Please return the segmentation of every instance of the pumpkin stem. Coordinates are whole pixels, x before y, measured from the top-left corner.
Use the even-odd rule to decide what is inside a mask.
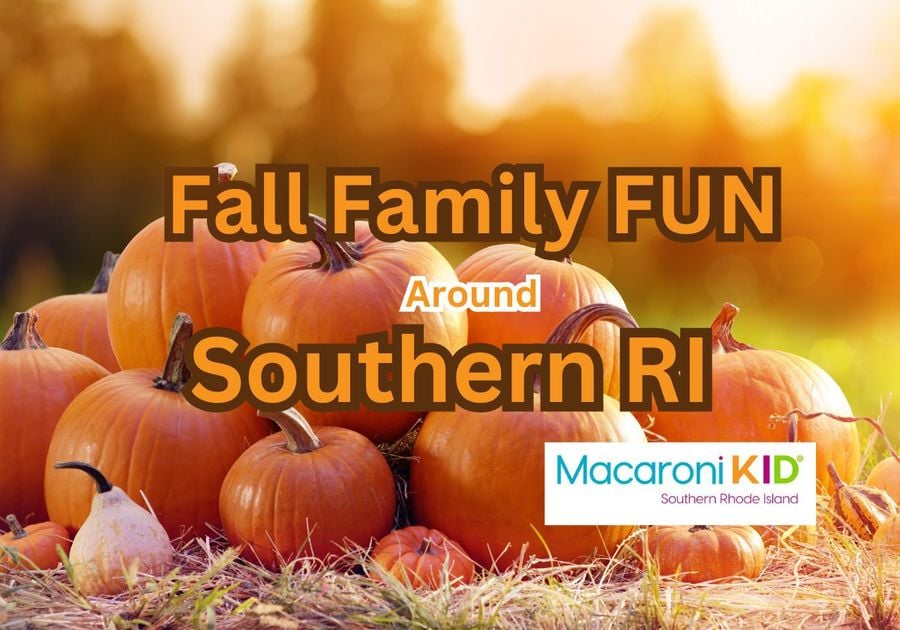
[[[870,425],[881,437],[885,443],[891,456],[900,463],[900,453],[894,448],[883,427],[879,420],[864,416],[859,417],[847,416],[842,416],[827,412],[805,412],[799,409],[794,409],[784,415],[780,415],[774,414],[769,417],[774,422],[788,422],[788,441],[796,441],[796,434],[799,420],[804,419],[808,419],[823,416],[839,422],[849,423],[864,422]]]
[[[425,537],[417,551],[417,554],[421,556],[424,555],[430,554],[433,544],[433,542],[430,537]]]
[[[327,239],[327,225],[323,219],[315,215],[310,215],[313,225],[314,236],[312,242],[318,249],[321,255],[321,259],[310,267],[327,271],[338,272],[353,266],[362,258],[362,254],[354,244],[349,242],[334,242]]]
[[[57,469],[75,469],[80,470],[90,475],[96,484],[97,492],[101,494],[111,491],[114,487],[98,469],[84,462],[76,461],[70,461],[68,462],[60,462],[53,465]]]
[[[222,162],[215,165],[217,172],[217,178],[219,183],[224,183],[233,180],[238,171],[237,167],[232,163],[228,162]]]
[[[574,264],[573,263],[573,260],[570,254],[561,259],[561,261],[570,265]]]
[[[584,306],[570,314],[560,322],[548,337],[547,344],[569,344],[576,343],[588,328],[597,321],[605,321],[613,323],[622,328],[637,328],[638,324],[628,312],[619,307],[602,303],[597,303]],[[540,392],[540,376],[536,375],[534,383],[534,392]]]
[[[311,452],[320,448],[322,444],[310,425],[300,412],[293,408],[288,408],[282,411],[275,412],[260,410],[256,413],[260,416],[272,420],[280,427],[286,438],[287,447],[291,452],[300,454]]]
[[[21,525],[15,514],[8,514],[5,519],[11,532],[13,535],[13,539],[18,540],[27,536],[27,533]]]
[[[840,478],[832,461],[827,464],[827,470],[833,482],[836,491],[846,485],[844,481]]]
[[[91,288],[88,292],[90,294],[100,294],[107,293],[111,274],[120,255],[109,251],[105,251],[101,268]]]
[[[713,352],[728,353],[755,349],[754,347],[736,340],[732,334],[732,328],[734,321],[740,310],[738,307],[730,303],[725,303],[716,317],[711,326],[713,341]]]
[[[7,335],[0,345],[0,350],[46,349],[48,347],[37,332],[35,326],[38,319],[37,313],[34,310],[25,312],[18,312],[14,314],[13,323],[12,327]]]
[[[188,342],[193,333],[193,323],[189,315],[180,312],[176,317],[173,325],[169,352],[164,367],[162,376],[156,378],[154,382],[156,388],[174,392],[180,392],[183,386],[190,379],[190,374],[185,364],[185,349]]]
[[[712,529],[709,526],[705,525],[693,525],[689,530],[690,533],[694,533],[698,531],[703,531]]]

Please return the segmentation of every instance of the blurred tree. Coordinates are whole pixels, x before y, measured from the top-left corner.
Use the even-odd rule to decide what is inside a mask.
[[[74,22],[66,3],[56,0],[33,2],[6,2],[0,14],[0,171],[0,279],[0,305],[15,262],[33,247],[49,252],[62,270],[63,287],[50,287],[46,290],[85,290],[105,249],[121,249],[151,211],[149,199],[161,199],[161,170],[148,172],[148,165],[166,164],[171,143],[165,136],[160,104],[169,97],[162,79],[129,34],[123,30],[100,36]],[[25,308],[29,304],[9,304],[14,308]]]

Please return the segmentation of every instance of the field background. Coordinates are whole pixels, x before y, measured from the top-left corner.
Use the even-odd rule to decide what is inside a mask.
[[[601,191],[575,258],[609,275],[642,325],[675,328],[708,324],[725,299],[744,308],[736,332],[748,343],[800,353],[817,362],[838,380],[858,414],[877,415],[882,397],[898,389],[900,342],[900,52],[895,35],[900,25],[900,10],[893,2],[820,2],[813,11],[770,0],[741,8],[703,0],[621,3],[570,2],[563,8],[540,3],[427,2],[414,0],[198,2],[191,3],[96,0],[45,0],[3,3],[0,21],[0,321],[47,296],[87,290],[104,249],[120,251],[136,231],[161,213],[163,167],[233,161],[250,180],[257,162],[311,163],[313,209],[320,205],[325,165],[379,165],[387,178],[485,178],[499,162],[545,162],[547,177],[604,179],[609,165],[773,165],[783,167],[783,242],[776,244],[671,243],[646,224],[637,244],[607,244],[605,189]],[[469,247],[438,245],[455,265],[473,250]],[[889,409],[887,424],[894,439],[900,441],[900,409]]]

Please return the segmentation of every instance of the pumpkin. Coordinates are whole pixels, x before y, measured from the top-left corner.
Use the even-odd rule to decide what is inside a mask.
[[[537,256],[532,248],[518,244],[500,244],[487,247],[474,253],[457,267],[456,272],[462,282],[505,282],[518,283],[524,281],[527,274],[537,274],[541,277],[540,312],[502,312],[468,311],[469,343],[485,343],[499,346],[512,343],[544,343],[552,331],[566,316],[584,306],[594,303],[606,303],[627,310],[625,303],[618,291],[603,275],[566,257],[562,260],[549,260]],[[618,332],[615,325],[597,320],[580,340],[595,347],[602,357],[604,364],[604,392],[617,399],[619,394],[619,351]]]
[[[192,313],[197,330],[208,327],[224,327],[240,330],[242,309],[246,292],[251,280],[275,246],[264,241],[223,243],[211,234],[204,219],[193,219],[193,240],[189,242],[166,242],[164,238],[164,222],[160,217],[139,232],[124,249],[111,277],[108,295],[109,334],[113,350],[122,369],[157,368],[166,359],[169,327],[178,312]],[[220,181],[230,179],[237,171],[231,164],[219,164]]]
[[[0,433],[3,437],[2,465],[0,469],[0,513],[15,512],[26,524],[47,520],[43,489],[44,477],[44,464],[54,428],[67,406],[84,388],[107,375],[108,371],[88,358],[66,349],[48,348],[36,330],[37,314],[33,311],[15,314],[12,328],[0,345],[0,381],[5,385],[0,401]]]
[[[219,528],[218,495],[223,480],[230,467],[246,447],[270,433],[271,425],[257,417],[248,405],[223,413],[203,411],[191,405],[180,393],[187,376],[183,363],[184,350],[193,328],[189,317],[180,313],[175,322],[172,345],[161,376],[158,371],[146,369],[124,370],[106,377],[81,393],[67,408],[55,430],[46,459],[46,471],[51,471],[56,461],[75,460],[84,461],[106,472],[108,478],[136,501],[142,501],[143,494],[173,539],[189,528],[196,537],[208,533],[207,524]],[[46,476],[45,490],[48,510],[54,520],[73,531],[79,528],[88,516],[92,500],[92,486],[88,478],[73,470]]]
[[[644,432],[634,416],[621,410],[616,399],[604,396],[604,411],[541,412],[539,391],[535,391],[533,410],[475,412],[462,409],[432,412],[427,415],[414,446],[414,457],[411,464],[410,497],[416,522],[441,531],[460,543],[480,565],[506,569],[517,561],[521,553],[573,562],[586,559],[595,554],[608,557],[634,528],[629,526],[544,526],[544,442],[645,442]],[[623,309],[608,305],[588,305],[561,322],[560,327],[572,331],[572,336],[550,334],[559,343],[576,342],[578,331],[600,319],[634,327],[634,320]]]
[[[10,530],[7,534],[0,535],[0,575],[13,567],[42,570],[55,568],[60,562],[57,545],[61,547],[64,552],[68,552],[71,544],[66,529],[58,524],[47,521],[30,525],[23,528],[15,515],[11,514],[5,518]]]
[[[299,344],[332,344],[355,343],[359,335],[389,331],[394,324],[422,325],[424,342],[439,344],[453,353],[467,342],[466,312],[399,312],[411,275],[425,276],[431,282],[456,282],[457,278],[451,266],[435,248],[424,242],[380,242],[363,223],[355,225],[357,240],[353,243],[335,243],[327,241],[325,223],[315,216],[315,247],[307,243],[286,247],[267,262],[252,283],[248,292],[243,317],[243,334],[252,344],[279,343],[294,348]],[[323,412],[309,409],[299,403],[297,407],[313,425],[328,424],[352,429],[378,442],[395,440],[405,434],[422,414],[418,411],[374,411],[363,407],[356,410]]]
[[[786,352],[771,350],[758,350],[733,338],[731,330],[739,308],[726,303],[712,325],[713,345],[712,370],[712,409],[708,411],[654,411],[652,431],[670,442],[715,442],[724,441],[783,442],[792,439],[803,442],[816,442],[817,479],[829,492],[832,484],[825,465],[832,460],[842,476],[854,475],[860,459],[857,429],[854,424],[836,421],[824,414],[803,418],[797,423],[795,436],[791,436],[789,423],[774,422],[770,416],[794,409],[814,410],[841,416],[852,416],[850,406],[840,388],[827,373],[809,360]]]
[[[864,540],[871,540],[879,526],[898,512],[896,504],[884,490],[864,485],[848,485],[840,477],[833,464],[829,461],[827,468],[834,485],[831,506],[835,526],[840,531],[850,531]]]
[[[758,532],[766,546],[773,546],[777,548],[784,547],[789,547],[794,543],[799,543],[812,545],[816,543],[818,539],[818,527],[814,525],[774,526],[762,526],[756,525],[752,528]]]
[[[444,581],[454,584],[469,584],[473,580],[475,568],[473,561],[458,544],[448,538],[440,531],[420,526],[410,526],[392,532],[379,541],[372,552],[372,559],[383,571],[413,588],[437,589]]]
[[[242,548],[243,557],[273,570],[283,563],[305,555],[324,559],[341,554],[343,545],[349,543],[367,546],[371,539],[381,537],[391,529],[396,503],[393,476],[382,454],[367,438],[353,431],[338,427],[321,427],[314,431],[298,411],[289,409],[279,413],[259,412],[277,423],[283,430],[258,442],[245,451],[235,462],[222,485],[219,502],[225,533],[231,545]]]
[[[877,463],[871,471],[866,481],[866,485],[882,489],[886,491],[896,503],[900,504],[900,459],[892,455]]]
[[[152,514],[133,501],[121,488],[114,487],[99,470],[83,462],[61,462],[54,466],[59,469],[73,469],[86,472],[96,485],[96,493],[92,500],[90,514],[74,537],[69,557],[73,584],[83,595],[114,595],[127,590],[129,577],[134,577],[138,572],[158,576],[163,575],[172,564],[174,551],[164,528]]]
[[[765,559],[765,546],[758,532],[749,526],[708,526],[698,525],[693,527],[679,526],[656,526],[648,528],[646,535],[646,549],[649,555],[657,564],[660,576],[672,576],[681,581],[692,583],[712,581],[733,581],[738,578],[756,579],[761,574]]]
[[[107,322],[107,293],[110,275],[119,256],[107,251],[104,256],[102,266],[90,290],[86,293],[56,296],[43,301],[31,308],[41,316],[41,335],[47,345],[68,349],[90,358],[111,372],[119,371],[119,366],[110,343]]]
[[[900,515],[895,514],[883,522],[876,531],[873,537],[873,544],[878,548],[897,553],[900,553]]]

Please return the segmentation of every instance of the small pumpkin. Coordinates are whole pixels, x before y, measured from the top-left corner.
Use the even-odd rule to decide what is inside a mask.
[[[98,469],[83,462],[62,462],[55,465],[56,469],[74,469],[86,472],[96,485],[96,493],[92,500],[90,514],[74,537],[69,556],[74,586],[84,595],[115,595],[128,589],[128,576],[135,576],[138,572],[158,576],[163,575],[172,565],[174,551],[164,528],[152,514],[130,499],[122,489],[112,485]]]
[[[611,282],[598,272],[567,257],[562,260],[550,260],[537,256],[534,249],[525,245],[508,243],[486,247],[472,254],[457,267],[456,272],[462,282],[523,282],[529,273],[541,276],[540,310],[536,312],[518,312],[512,313],[477,311],[468,311],[469,343],[485,343],[497,346],[513,343],[543,343],[558,324],[571,313],[589,304],[606,303],[627,310],[624,300]],[[607,322],[597,321],[591,325],[580,341],[595,347],[602,356],[604,364],[604,392],[615,398],[619,396],[619,336],[615,326]]]
[[[413,513],[418,523],[441,531],[460,543],[479,564],[503,570],[513,565],[523,552],[544,559],[549,557],[562,561],[582,561],[595,554],[609,556],[634,528],[630,526],[544,526],[544,443],[549,442],[646,442],[644,431],[632,414],[621,411],[615,398],[604,396],[604,411],[543,412],[540,408],[539,384],[535,384],[534,409],[527,411],[501,411],[475,412],[462,409],[432,412],[427,415],[414,446],[414,458],[411,464],[410,497]],[[636,325],[628,313],[612,305],[588,305],[567,317],[551,335],[556,343],[574,343],[583,329],[600,320],[632,327]]]
[[[855,473],[860,459],[858,433],[855,424],[836,421],[823,413],[812,417],[804,417],[796,424],[796,436],[790,436],[790,424],[774,422],[770,416],[794,409],[814,410],[838,416],[852,416],[849,404],[841,389],[825,371],[806,359],[786,352],[756,349],[735,339],[731,331],[739,309],[734,305],[725,303],[711,327],[713,339],[712,380],[713,394],[711,411],[654,411],[652,431],[671,442],[710,442],[729,441],[784,442],[790,439],[816,443],[817,479],[829,493],[833,484],[826,470],[827,462],[832,461],[840,474],[846,478]]]
[[[883,549],[900,554],[900,514],[895,514],[883,522],[876,531],[873,537],[873,544],[878,548]]]
[[[23,528],[15,515],[11,514],[5,518],[10,530],[7,534],[0,535],[0,575],[13,568],[46,570],[55,568],[60,562],[57,546],[67,553],[71,546],[66,529],[58,524],[48,521],[34,524]]]
[[[56,427],[45,459],[47,474],[45,488],[47,508],[54,520],[75,532],[88,517],[93,495],[90,480],[76,472],[49,473],[57,461],[75,460],[84,461],[105,471],[109,479],[136,501],[142,501],[143,494],[173,539],[189,528],[195,536],[207,534],[207,524],[219,528],[218,494],[223,480],[234,461],[248,446],[271,432],[271,424],[255,416],[254,410],[246,405],[221,413],[200,410],[189,403],[180,392],[189,375],[183,363],[185,348],[193,331],[193,321],[185,314],[179,314],[175,320],[170,351],[160,376],[158,371],[150,369],[123,370],[94,383],[71,402]]]
[[[178,312],[192,313],[197,330],[215,326],[240,330],[244,299],[250,282],[270,253],[276,246],[265,241],[222,242],[210,233],[205,219],[193,219],[193,240],[188,242],[167,242],[164,237],[164,220],[159,218],[148,225],[131,240],[122,253],[111,277],[108,294],[108,317],[110,341],[121,369],[156,368],[164,362],[167,354],[169,326]],[[219,181],[228,181],[237,171],[232,164],[218,164]]]
[[[0,468],[0,513],[15,512],[26,524],[48,520],[44,497],[44,464],[54,428],[67,406],[83,389],[107,375],[107,370],[85,356],[60,348],[48,348],[36,330],[37,313],[30,311],[15,314],[12,328],[0,345],[0,382],[5,387],[0,399],[0,434],[3,438],[2,458],[5,463]]]
[[[383,242],[376,239],[365,224],[357,223],[355,243],[328,242],[324,221],[316,217],[314,246],[308,243],[285,247],[266,263],[252,283],[247,295],[243,318],[243,334],[252,344],[279,343],[292,347],[302,344],[332,344],[355,343],[359,335],[389,331],[394,324],[422,324],[424,342],[439,344],[453,353],[467,342],[466,312],[399,312],[411,276],[425,276],[429,281],[449,283],[458,281],[452,267],[434,247],[424,242]],[[374,411],[364,407],[357,410],[320,412],[298,405],[298,409],[312,424],[340,426],[359,432],[377,442],[394,440],[405,434],[422,414],[418,411]]]
[[[371,539],[381,537],[391,529],[396,503],[393,475],[380,451],[367,438],[353,431],[338,427],[321,427],[314,431],[298,411],[289,409],[279,413],[259,412],[277,423],[283,431],[261,440],[246,450],[234,463],[223,482],[219,502],[225,534],[231,544],[242,549],[243,557],[273,570],[280,564],[301,556],[312,556],[324,559],[342,553],[342,546],[347,542],[367,546]]]
[[[762,571],[765,559],[765,545],[758,532],[749,526],[709,526],[697,525],[692,527],[680,526],[654,526],[647,529],[646,536],[646,551],[657,562],[660,576],[672,576],[681,581],[692,583],[712,581],[733,581],[742,577],[752,579],[758,578]]]
[[[834,487],[831,505],[836,528],[840,531],[850,531],[864,540],[871,540],[879,526],[898,512],[896,502],[883,490],[865,485],[849,485],[842,480],[833,464],[829,461],[827,469],[832,478]]]
[[[118,259],[118,255],[107,251],[104,256],[102,266],[90,290],[86,293],[56,296],[41,302],[30,309],[39,313],[41,320],[41,336],[49,346],[69,349],[92,359],[111,372],[119,371],[119,366],[110,343],[107,322],[107,293],[110,275]]]
[[[386,572],[412,588],[436,589],[445,581],[451,584],[470,584],[474,578],[475,566],[472,560],[459,545],[439,531],[421,526],[410,526],[405,528],[393,531],[379,541],[372,552],[372,560]]]
[[[752,527],[760,534],[765,546],[782,547],[789,547],[795,543],[800,543],[810,545],[815,544],[818,539],[818,527],[814,525],[772,526],[764,526],[756,525]]]
[[[891,455],[876,464],[871,471],[866,481],[866,485],[882,489],[887,492],[896,503],[900,504],[900,458]]]

